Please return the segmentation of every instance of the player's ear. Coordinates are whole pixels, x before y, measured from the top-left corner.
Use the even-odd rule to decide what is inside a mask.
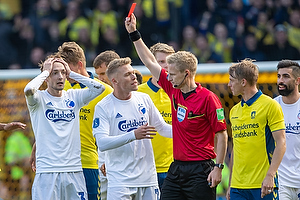
[[[82,61],[78,61],[77,66],[78,72],[82,72],[84,69],[85,71],[85,67]]]
[[[112,84],[118,84],[118,81],[114,78],[111,79]]]
[[[300,77],[296,78],[296,83],[299,87],[300,83]]]
[[[246,86],[247,80],[243,78],[241,81],[241,84],[244,88],[245,84]]]

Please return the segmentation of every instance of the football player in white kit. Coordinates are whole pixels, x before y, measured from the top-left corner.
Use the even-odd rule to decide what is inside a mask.
[[[113,93],[108,95],[96,105],[94,114],[93,133],[100,151],[105,151],[105,165],[108,182],[107,199],[112,200],[116,199],[155,200],[159,200],[159,190],[152,146],[150,139],[152,139],[153,132],[157,130],[162,135],[168,137],[172,137],[172,131],[171,126],[166,123],[148,95],[144,93],[136,92],[138,85],[134,70],[131,65],[131,59],[127,57],[111,61],[106,72],[112,84],[114,89]]]
[[[278,91],[280,95],[274,99],[281,105],[284,114],[284,118],[286,127],[286,151],[284,155],[280,165],[278,169],[279,183],[279,199],[290,200],[298,200],[300,197],[300,141],[300,129],[299,125],[300,121],[300,95],[299,91],[300,79],[300,67],[299,63],[294,61],[288,60],[283,60],[278,63],[277,68],[277,81]]]
[[[42,73],[29,82],[24,89],[26,100],[30,115],[36,142],[36,173],[32,189],[32,199],[35,200],[73,200],[77,199],[80,200],[87,199],[87,194],[85,180],[83,175],[80,155],[81,153],[80,144],[79,121],[79,109],[104,91],[104,86],[100,83],[71,71],[67,63],[57,56],[51,54],[41,66]],[[73,79],[87,86],[89,89],[81,90],[75,90],[71,89],[67,91],[63,91],[66,78]],[[47,83],[47,90],[38,90],[44,81]]]

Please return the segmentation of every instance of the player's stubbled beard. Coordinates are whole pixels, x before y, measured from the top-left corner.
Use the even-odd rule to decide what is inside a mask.
[[[287,95],[291,94],[295,87],[294,85],[286,85],[282,83],[278,84],[277,88],[280,95],[285,96],[289,96]],[[279,86],[283,86],[286,88],[283,90],[279,90]]]

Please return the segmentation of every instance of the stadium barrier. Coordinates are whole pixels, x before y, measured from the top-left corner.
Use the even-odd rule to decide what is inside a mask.
[[[1,97],[0,106],[0,122],[20,121],[26,123],[27,127],[25,131],[23,131],[25,136],[28,137],[32,145],[34,141],[34,137],[31,126],[28,110],[26,104],[23,90],[26,84],[34,77],[40,73],[39,69],[26,69],[22,70],[0,70],[0,93]],[[214,92],[220,99],[224,108],[229,136],[231,133],[228,117],[230,108],[241,100],[240,98],[232,95],[230,90],[227,85],[229,80],[228,69],[231,64],[229,63],[225,63],[221,64],[199,64],[197,70],[196,81],[200,83],[205,87]],[[34,174],[30,169],[29,163],[20,162],[15,164],[22,168],[25,176],[26,175],[30,178],[29,187],[24,191],[21,180],[14,180],[11,173],[12,165],[5,162],[6,142],[12,132],[0,131],[0,198],[13,200],[16,199],[30,199],[30,193],[31,185],[33,180]],[[273,97],[277,96],[277,88],[276,84],[277,78],[276,67],[278,62],[256,62],[259,68],[260,73],[258,81],[258,88],[262,90],[262,92],[273,98]],[[151,76],[149,70],[143,66],[132,66],[143,74],[143,81],[147,81]],[[94,72],[94,68],[88,67],[88,71]]]

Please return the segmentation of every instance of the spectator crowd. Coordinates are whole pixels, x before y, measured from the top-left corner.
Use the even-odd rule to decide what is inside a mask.
[[[92,66],[93,59],[101,52],[108,50],[114,50],[122,57],[130,56],[135,64],[141,64],[139,59],[131,44],[124,26],[124,21],[133,2],[138,3],[134,12],[138,20],[137,27],[142,34],[146,44],[150,46],[158,42],[166,43],[173,46],[175,50],[184,50],[189,51],[196,55],[200,63],[220,62],[237,62],[247,57],[259,61],[269,61],[285,59],[300,60],[300,0],[208,0],[204,1],[182,0],[162,0],[158,1],[146,0],[35,0],[23,1],[19,0],[11,1],[0,1],[0,69],[19,69],[38,68],[38,63],[52,52],[56,51],[59,45],[66,41],[75,41],[84,49],[87,60],[87,66]]]

